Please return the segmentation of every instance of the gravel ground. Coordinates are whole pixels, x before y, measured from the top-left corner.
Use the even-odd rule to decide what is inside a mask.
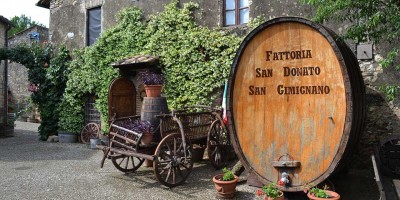
[[[151,168],[141,167],[136,173],[126,175],[115,169],[110,161],[106,160],[104,168],[100,168],[100,161],[102,157],[102,151],[90,149],[88,145],[76,143],[71,144],[42,142],[38,141],[37,124],[17,122],[14,137],[6,138],[0,138],[0,185],[0,199],[16,199],[20,200],[33,199],[125,199],[216,199],[214,186],[211,180],[212,176],[218,173],[206,160],[195,165],[191,174],[184,185],[170,189],[158,183]],[[342,195],[342,199],[363,200],[378,199],[376,185],[370,173],[364,174],[357,171],[355,174],[351,172],[343,177],[336,178],[334,182],[339,183],[341,187],[336,187]],[[254,195],[257,188],[250,186],[244,182],[238,185],[235,199],[263,199]],[[301,199],[304,195],[293,195],[288,199]]]

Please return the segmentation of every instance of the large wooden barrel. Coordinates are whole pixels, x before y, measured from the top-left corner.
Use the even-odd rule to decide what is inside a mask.
[[[283,172],[289,175],[289,182],[286,187],[280,188],[286,191],[302,191],[304,186],[315,185],[324,181],[347,161],[360,136],[364,125],[365,111],[365,88],[357,60],[352,52],[345,43],[336,36],[332,31],[325,27],[302,18],[284,17],[274,19],[266,22],[255,29],[244,39],[237,53],[232,66],[228,85],[227,112],[232,143],[238,156],[246,169],[264,184],[281,180]]]

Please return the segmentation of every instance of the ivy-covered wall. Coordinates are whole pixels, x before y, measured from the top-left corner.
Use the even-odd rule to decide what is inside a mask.
[[[225,32],[198,26],[192,16],[193,10],[198,8],[198,4],[192,3],[183,4],[179,9],[177,0],[174,0],[166,6],[164,11],[156,15],[150,16],[148,21],[143,21],[143,13],[140,8],[132,7],[124,9],[118,13],[117,18],[118,22],[115,26],[103,32],[97,42],[92,46],[76,51],[70,70],[65,95],[65,103],[70,107],[69,115],[63,116],[61,121],[77,122],[73,126],[76,131],[82,129],[78,119],[83,115],[83,104],[86,94],[90,93],[97,95],[96,105],[102,114],[103,124],[107,124],[108,117],[107,105],[108,87],[112,80],[118,76],[117,70],[111,67],[111,63],[123,58],[140,54],[148,54],[160,56],[160,63],[166,78],[164,93],[167,97],[170,108],[178,107],[184,104],[211,104],[214,98],[210,94],[222,87],[229,74],[229,69],[237,48],[241,40],[238,36],[226,34]]]
[[[81,48],[85,46],[85,30],[86,10],[97,3],[101,2],[103,14],[102,26],[103,34],[98,43],[92,47],[82,50],[77,54],[72,69],[76,69],[75,73],[84,77],[82,82],[71,82],[67,90],[70,94],[66,96],[70,102],[66,102],[78,117],[83,116],[82,106],[84,101],[83,96],[87,93],[94,93],[98,95],[97,106],[102,113],[106,113],[106,98],[108,85],[112,78],[118,76],[117,72],[108,65],[112,62],[131,55],[149,53],[161,55],[164,72],[170,73],[169,78],[177,82],[167,81],[166,93],[174,99],[171,107],[184,102],[190,102],[209,98],[205,94],[209,90],[215,90],[213,83],[202,82],[206,89],[197,88],[195,92],[183,92],[183,88],[188,89],[197,87],[199,83],[189,78],[194,77],[201,79],[202,75],[197,76],[197,72],[206,73],[219,81],[221,77],[225,78],[225,63],[216,74],[202,68],[201,63],[206,63],[211,66],[220,65],[219,61],[208,60],[213,53],[197,54],[203,50],[198,45],[208,39],[195,29],[188,34],[195,38],[186,43],[181,41],[182,36],[181,32],[187,30],[178,28],[176,32],[171,31],[177,27],[169,25],[164,28],[156,26],[157,21],[148,15],[162,16],[164,8],[171,0],[150,0],[146,1],[116,0],[78,0],[76,1],[51,1],[61,3],[51,9],[51,16],[50,29],[52,33],[51,41],[59,44],[66,43],[70,49]],[[268,1],[260,0],[251,0],[250,5],[250,18],[257,21],[284,16],[300,16],[308,18],[312,18],[314,14],[314,9],[295,0]],[[199,5],[189,17],[200,25],[215,29],[227,31],[231,33],[247,33],[249,25],[244,25],[232,27],[222,27],[222,11],[223,1],[192,0]],[[373,87],[398,80],[399,74],[385,69],[386,73],[382,73],[383,69],[378,62],[381,57],[385,55],[388,46],[374,46],[375,59],[362,63],[361,67],[366,83]],[[338,34],[343,34],[348,28],[348,23],[341,24],[327,22],[326,25]],[[141,9],[129,9],[122,12],[117,19],[113,17],[118,11],[132,6],[137,6]],[[172,0],[182,9],[183,4],[191,0]],[[69,32],[75,32],[75,37],[68,40],[65,35]],[[189,84],[179,85],[172,85],[180,81],[187,81]],[[357,46],[350,41],[350,47],[354,52]],[[185,78],[176,76],[180,73],[185,74]],[[174,66],[191,66],[182,69]],[[153,32],[150,28],[162,28]],[[202,58],[207,58],[201,62],[196,57]],[[395,106],[397,117],[400,112]],[[222,54],[213,57],[228,56]],[[107,116],[103,115],[103,120],[107,120]],[[232,42],[231,48],[237,44]],[[74,129],[79,130],[77,124]],[[77,119],[68,119],[73,122]],[[141,20],[136,19],[139,15]],[[189,54],[190,59],[186,59]],[[185,97],[182,93],[186,93]]]

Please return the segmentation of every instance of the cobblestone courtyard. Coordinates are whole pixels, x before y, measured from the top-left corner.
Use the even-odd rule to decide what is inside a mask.
[[[211,180],[212,176],[218,173],[206,160],[195,165],[191,174],[184,185],[170,189],[165,187],[158,183],[151,168],[141,167],[137,173],[126,175],[114,168],[111,162],[107,160],[102,170],[99,165],[102,155],[101,151],[90,149],[88,145],[76,143],[71,144],[42,142],[38,141],[37,130],[38,124],[25,123],[17,122],[14,138],[0,138],[0,176],[2,180],[0,184],[0,199],[88,199],[216,199],[215,195],[214,186]],[[331,180],[344,200],[374,200],[379,199],[377,187],[370,170],[351,171],[347,174]],[[248,186],[245,182],[238,185],[235,199],[263,199],[255,196],[256,187]],[[302,198],[297,195],[288,199]]]

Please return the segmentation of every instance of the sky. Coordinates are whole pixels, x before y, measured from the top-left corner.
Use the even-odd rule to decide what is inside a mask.
[[[34,5],[40,0],[0,0],[0,15],[10,20],[11,20],[12,17],[16,16],[20,16],[24,13],[27,17],[31,17],[31,20],[34,21],[39,22],[39,23],[44,25],[49,28],[49,18],[50,10]]]

